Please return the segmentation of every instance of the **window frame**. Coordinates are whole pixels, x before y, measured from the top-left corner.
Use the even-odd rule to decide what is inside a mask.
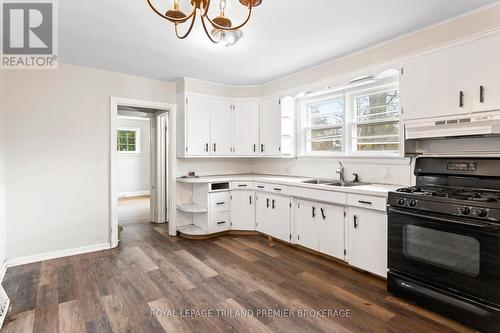
[[[345,93],[346,103],[346,115],[348,126],[349,143],[348,152],[349,156],[374,157],[404,157],[404,126],[402,121],[401,104],[401,99],[399,82],[387,82],[385,83],[381,83],[363,88],[350,90]],[[355,121],[355,98],[364,95],[370,95],[389,91],[397,89],[400,98],[399,107],[399,115],[397,120],[399,124],[399,131],[398,136],[399,148],[398,150],[384,151],[359,151],[354,148],[355,144],[355,126],[358,124]]]
[[[373,158],[399,158],[404,157],[404,125],[402,120],[401,103],[401,94],[399,106],[400,113],[398,118],[399,126],[399,150],[395,151],[358,151],[354,149],[355,137],[354,139],[356,123],[355,118],[354,100],[355,96],[377,93],[397,89],[400,95],[399,77],[392,77],[386,80],[382,80],[374,84],[321,93],[313,94],[300,98],[297,102],[300,122],[297,125],[297,131],[300,136],[298,139],[300,157],[355,157],[362,158],[366,157]],[[311,128],[308,124],[308,116],[307,105],[335,99],[341,96],[344,101],[344,109],[343,140],[342,151],[338,152],[316,152],[308,151],[307,146],[307,131]]]
[[[137,155],[142,153],[141,128],[131,127],[121,127],[117,128],[117,143],[116,150],[118,154],[131,155]],[[135,151],[120,151],[119,148],[120,145],[118,141],[119,139],[119,132],[122,131],[130,131],[135,132],[135,137],[136,141],[135,146]]]
[[[301,113],[299,128],[301,146],[299,150],[302,157],[303,156],[344,156],[346,149],[346,109],[344,93],[342,92],[334,92],[301,99],[299,102],[300,106],[299,109]],[[312,130],[314,127],[310,123],[309,114],[307,109],[310,104],[317,104],[323,102],[335,100],[340,98],[344,100],[344,105],[343,111],[344,117],[344,121],[342,125],[342,150],[337,152],[320,151],[316,152],[308,151],[307,146],[308,142],[307,137],[307,132]],[[333,126],[325,126],[325,128],[331,127]]]

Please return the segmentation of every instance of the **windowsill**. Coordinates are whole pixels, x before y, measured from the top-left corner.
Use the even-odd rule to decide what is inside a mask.
[[[141,155],[141,152],[129,152],[117,151],[117,154],[122,155]]]

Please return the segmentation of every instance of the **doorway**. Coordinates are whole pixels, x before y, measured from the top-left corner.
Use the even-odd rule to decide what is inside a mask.
[[[175,207],[175,197],[170,193],[175,193],[175,181],[172,170],[172,158],[175,158],[175,126],[175,105],[136,100],[117,98],[111,98],[110,173],[110,242],[112,247],[117,247],[119,240],[119,230],[130,225],[144,223],[168,224],[169,234],[175,235],[175,216],[169,207]]]

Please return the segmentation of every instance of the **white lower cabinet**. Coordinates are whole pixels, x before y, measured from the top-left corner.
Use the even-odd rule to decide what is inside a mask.
[[[250,231],[256,229],[255,216],[255,192],[250,190],[233,190],[231,196],[230,204],[231,208],[231,230]]]
[[[256,215],[257,231],[261,232],[268,235],[284,241],[290,241],[290,198],[288,197],[259,192],[256,194]]]
[[[387,277],[387,236],[388,228],[387,215],[383,212],[376,211],[360,208],[348,207],[348,219],[347,221],[349,230],[348,251],[349,264],[353,266],[380,276]]]
[[[299,201],[297,209],[297,233],[298,244],[307,248],[344,260],[344,252],[345,248],[344,235],[344,207],[317,203],[308,201]]]

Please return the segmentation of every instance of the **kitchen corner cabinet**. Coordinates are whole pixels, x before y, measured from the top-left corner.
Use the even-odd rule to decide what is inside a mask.
[[[440,48],[425,54],[404,60],[400,82],[401,92],[401,104],[404,110],[403,119],[412,120],[445,116],[459,116],[474,112],[500,110],[500,95],[496,92],[500,91],[500,68],[497,63],[500,58],[500,34],[495,34],[449,47]]]
[[[233,106],[231,100],[221,99],[216,99],[212,98],[210,101],[210,106],[209,110],[210,118],[209,123],[211,144],[210,145],[211,154],[217,156],[231,156],[233,149]]]
[[[348,261],[350,265],[383,277],[387,277],[387,241],[388,223],[386,213],[362,208],[349,207],[347,219],[348,230]]]
[[[255,194],[253,190],[233,190],[231,196],[231,229],[241,231],[252,231],[256,229],[255,220]]]
[[[290,198],[284,196],[258,192],[256,196],[256,227],[258,231],[278,239],[289,242],[291,237],[290,228],[291,215]]]
[[[345,238],[344,225],[344,206],[336,206],[301,200],[297,204],[297,238],[298,244],[305,247],[331,256],[339,259],[344,260],[345,249],[344,236]]]
[[[261,101],[259,128],[260,128],[260,152],[262,156],[281,156],[281,106],[279,97],[269,97],[271,98],[266,98]]]

